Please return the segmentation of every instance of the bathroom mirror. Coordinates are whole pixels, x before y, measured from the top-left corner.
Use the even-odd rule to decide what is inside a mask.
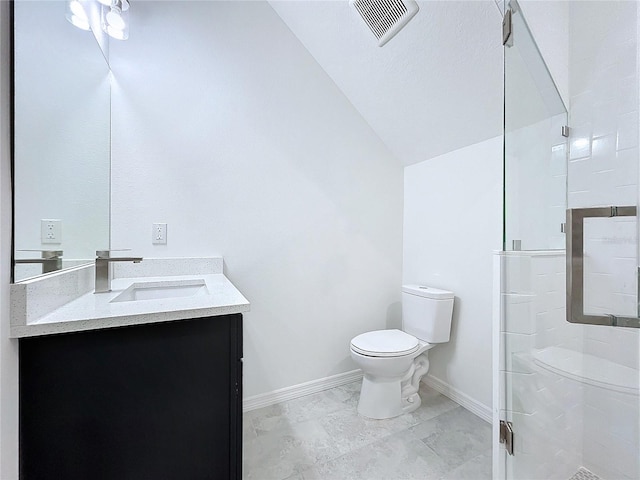
[[[13,3],[14,101],[13,160],[14,168],[14,281],[93,261],[96,249],[109,248],[110,176],[110,70],[104,55],[92,31],[79,29],[65,18],[67,2],[58,0],[32,1],[17,1]]]

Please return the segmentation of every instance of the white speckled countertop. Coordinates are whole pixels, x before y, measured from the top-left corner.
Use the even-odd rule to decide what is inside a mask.
[[[12,285],[12,313],[11,336],[15,338],[73,332],[213,316],[247,312],[250,308],[249,302],[222,273],[222,260],[203,266],[193,268],[194,259],[159,259],[155,262],[145,259],[140,265],[146,264],[141,270],[128,265],[114,271],[116,276],[111,282],[112,292],[95,294],[92,287],[87,291],[87,282],[94,280],[91,275],[94,271],[91,265],[57,273],[38,285],[38,279]],[[186,297],[117,302],[111,301],[134,283],[150,282],[185,281],[202,280],[206,286],[206,294]],[[144,276],[128,276],[137,273]]]

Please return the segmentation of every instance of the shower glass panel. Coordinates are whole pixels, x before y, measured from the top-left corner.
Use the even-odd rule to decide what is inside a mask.
[[[505,48],[505,133],[504,137],[505,173],[504,205],[505,209],[504,250],[543,250],[564,248],[564,236],[561,231],[567,204],[567,138],[562,135],[563,127],[568,125],[566,109],[520,11],[512,6],[512,30],[511,47]]]
[[[512,11],[512,36],[505,48],[504,209],[504,250],[500,255],[500,419],[510,423],[513,433],[513,456],[501,446],[494,455],[498,477],[513,479],[640,479],[640,328],[632,328],[633,322],[592,325],[567,322],[567,302],[571,302],[574,289],[567,289],[567,264],[565,228],[566,219],[588,213],[582,222],[583,256],[569,276],[581,276],[582,309],[586,317],[612,319],[617,315],[631,319],[638,316],[638,223],[635,214],[639,192],[638,151],[638,4],[634,2],[565,2],[568,27],[569,97],[562,100],[526,22],[527,8],[512,1],[504,6]],[[602,211],[618,212],[619,216],[589,216]]]

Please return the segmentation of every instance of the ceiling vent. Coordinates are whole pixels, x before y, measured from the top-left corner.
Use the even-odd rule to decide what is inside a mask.
[[[351,0],[351,4],[358,12],[378,41],[378,45],[382,46],[397,34],[419,10],[417,3],[413,0]]]

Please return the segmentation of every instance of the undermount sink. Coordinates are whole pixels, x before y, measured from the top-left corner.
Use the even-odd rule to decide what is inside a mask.
[[[114,298],[109,302],[124,302],[150,300],[159,300],[173,298],[180,298],[206,295],[209,293],[204,280],[185,280],[179,281],[176,280],[172,281],[159,281],[134,283]]]

